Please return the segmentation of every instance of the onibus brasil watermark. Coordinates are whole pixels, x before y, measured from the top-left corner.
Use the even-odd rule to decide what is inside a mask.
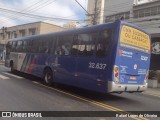
[[[37,118],[42,117],[42,114],[39,112],[2,112],[2,117],[28,117],[32,118],[33,117],[39,117]]]

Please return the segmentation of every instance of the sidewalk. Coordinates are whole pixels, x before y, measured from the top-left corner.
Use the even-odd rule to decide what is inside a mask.
[[[143,93],[146,94],[147,94],[155,96],[160,97],[160,83],[159,83],[157,88],[147,88],[147,90]]]
[[[4,65],[4,61],[0,61],[0,65]]]

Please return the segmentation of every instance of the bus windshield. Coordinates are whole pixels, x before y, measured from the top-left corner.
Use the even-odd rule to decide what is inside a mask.
[[[121,30],[120,39],[120,46],[125,47],[132,49],[134,49],[138,51],[144,52],[149,54],[150,52],[150,39],[149,35],[148,35],[145,33],[139,30],[129,26],[123,25]]]

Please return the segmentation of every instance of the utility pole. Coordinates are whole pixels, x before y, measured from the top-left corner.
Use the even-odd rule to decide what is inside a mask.
[[[98,0],[95,0],[95,5],[94,12],[93,16],[94,14],[93,18],[93,22],[92,20],[93,25],[96,25],[97,23],[97,18],[98,14],[97,9],[98,11],[97,6],[97,4]]]

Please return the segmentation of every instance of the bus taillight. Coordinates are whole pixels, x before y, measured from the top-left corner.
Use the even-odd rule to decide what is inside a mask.
[[[114,79],[115,83],[119,83],[119,70],[118,66],[115,65],[114,68]]]
[[[149,75],[149,71],[147,71],[146,75],[145,80],[148,80]]]

